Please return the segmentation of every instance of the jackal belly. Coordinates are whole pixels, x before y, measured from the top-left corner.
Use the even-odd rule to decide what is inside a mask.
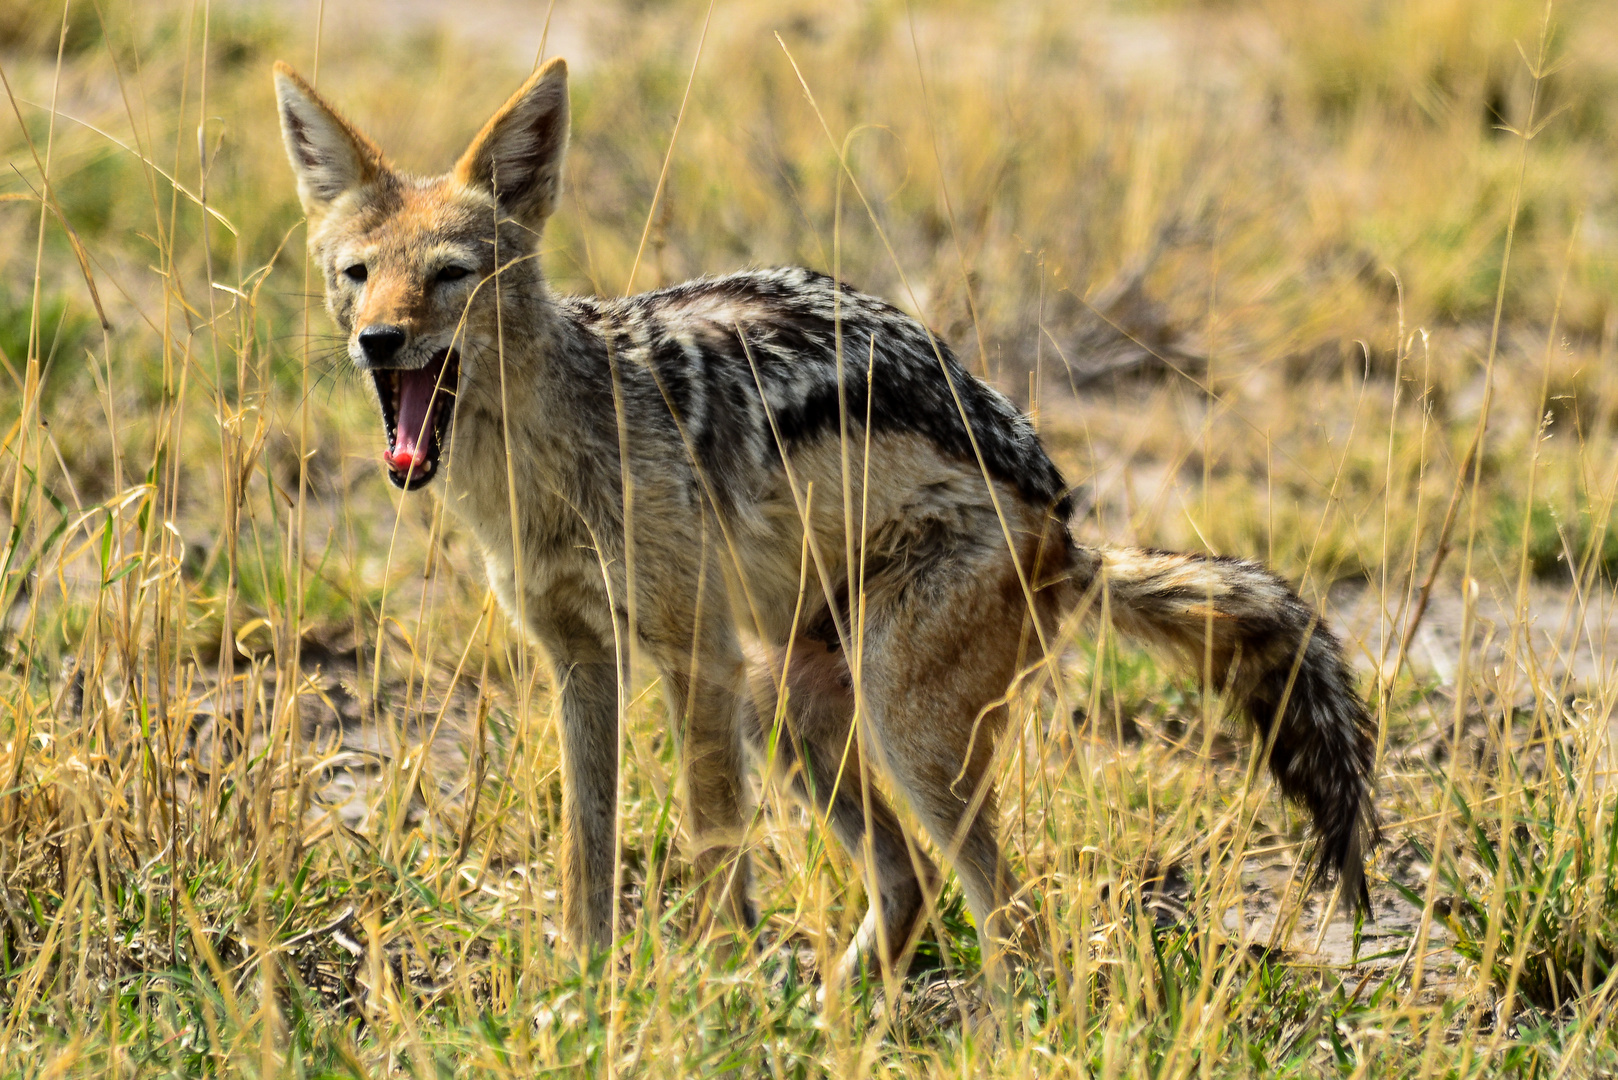
[[[795,633],[811,632],[834,644],[839,626],[845,634],[859,594],[897,586],[924,566],[952,560],[964,567],[1035,545],[1052,519],[1007,484],[986,477],[979,465],[943,454],[926,437],[904,433],[877,433],[867,440],[857,427],[846,441],[828,437],[791,452],[777,482],[752,504],[737,538],[731,585],[740,615],[767,644],[782,645]]]

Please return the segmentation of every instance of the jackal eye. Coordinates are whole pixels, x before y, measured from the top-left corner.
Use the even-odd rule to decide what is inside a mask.
[[[448,283],[463,279],[470,275],[471,270],[465,266],[455,265],[449,265],[440,269],[435,276],[435,280],[440,283]]]
[[[363,283],[367,280],[368,274],[367,267],[363,264],[355,264],[346,268],[343,273],[347,278],[356,283]]]

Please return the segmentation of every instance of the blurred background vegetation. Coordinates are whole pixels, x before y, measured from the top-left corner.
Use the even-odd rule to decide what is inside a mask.
[[[296,457],[284,433],[307,357],[318,374],[308,403],[319,430],[355,429],[340,448],[320,439],[309,480],[321,501],[345,500],[357,484],[379,502],[361,395],[333,388],[342,380],[328,326],[305,292],[301,233],[276,134],[264,66],[275,57],[312,72],[320,50],[320,84],[407,168],[432,172],[445,165],[545,46],[573,53],[571,195],[545,238],[547,271],[561,290],[624,292],[643,230],[650,229],[636,289],[743,266],[802,262],[899,301],[956,342],[977,368],[1042,415],[1061,418],[1054,440],[1073,483],[1095,485],[1098,529],[1167,543],[1274,552],[1296,577],[1322,552],[1298,548],[1298,523],[1274,515],[1318,518],[1358,401],[1385,413],[1399,358],[1414,395],[1465,429],[1482,404],[1482,369],[1515,205],[1496,393],[1530,408],[1546,383],[1553,430],[1576,441],[1607,426],[1618,257],[1612,112],[1618,99],[1618,33],[1598,2],[1563,2],[1551,12],[1550,78],[1532,77],[1544,9],[1539,3],[741,4],[715,7],[669,176],[654,213],[652,201],[706,10],[678,3],[480,9],[462,21],[428,5],[10,5],[0,31],[25,138],[7,127],[0,347],[20,391],[35,291],[39,183],[29,148],[50,153],[54,198],[92,260],[113,332],[107,344],[128,461],[151,462],[151,423],[165,392],[157,340],[184,311],[188,335],[235,298],[205,284],[257,285],[244,387],[226,393],[263,393],[273,415],[265,446],[287,487]],[[84,500],[102,499],[118,483],[101,411],[73,407],[95,396],[84,350],[102,345],[78,261],[59,222],[45,228],[39,320],[43,411]],[[1347,462],[1321,542],[1328,546],[1316,573],[1351,578],[1381,562],[1376,503],[1387,470],[1367,462],[1362,476]],[[1266,520],[1185,521],[1166,493],[1250,488],[1256,459],[1275,492]],[[1536,497],[1563,530],[1589,531],[1589,476],[1552,467]],[[1539,418],[1527,407],[1502,410],[1496,454],[1521,453]],[[1292,390],[1372,377],[1334,408],[1293,408]],[[1085,423],[1086,403],[1124,387],[1138,411]],[[209,454],[184,461],[181,491],[211,491]],[[203,233],[198,132],[206,145],[208,205],[223,219]],[[1532,153],[1514,133],[1532,123]]]

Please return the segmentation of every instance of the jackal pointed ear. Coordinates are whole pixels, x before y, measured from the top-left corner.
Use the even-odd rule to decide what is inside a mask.
[[[298,189],[306,214],[314,215],[347,191],[374,181],[387,169],[379,149],[332,108],[287,64],[277,61],[274,72],[281,126],[288,153],[297,178]]]
[[[455,177],[463,184],[492,193],[502,212],[537,232],[556,207],[561,191],[562,164],[569,135],[569,111],[566,62],[556,57],[534,73],[478,133],[455,167]]]

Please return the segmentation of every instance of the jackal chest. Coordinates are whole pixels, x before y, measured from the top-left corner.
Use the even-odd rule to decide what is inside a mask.
[[[519,492],[515,500],[466,498],[457,509],[458,516],[467,522],[483,554],[487,581],[508,619],[533,634],[549,649],[562,648],[571,655],[585,642],[598,646],[612,641],[615,608],[608,573],[616,560],[601,555],[566,503],[532,490]]]

